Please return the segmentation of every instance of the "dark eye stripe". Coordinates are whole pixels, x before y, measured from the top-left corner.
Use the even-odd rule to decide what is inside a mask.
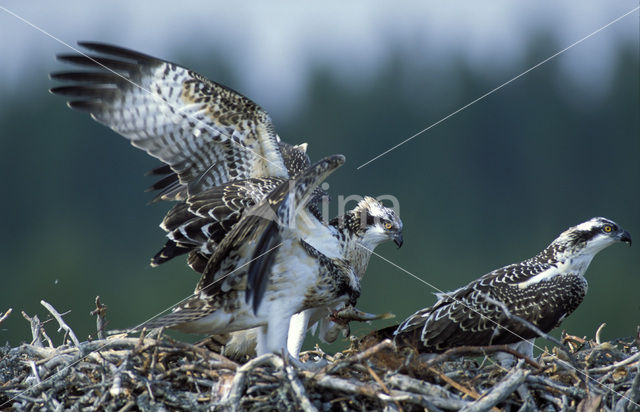
[[[369,227],[375,223],[375,219],[371,214],[367,214],[367,217],[366,222]]]

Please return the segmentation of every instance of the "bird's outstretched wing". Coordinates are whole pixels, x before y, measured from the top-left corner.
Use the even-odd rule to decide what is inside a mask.
[[[72,83],[71,85],[52,88],[50,92],[70,97],[68,104],[72,108],[89,112],[92,117],[130,140],[132,144],[164,162],[178,175],[179,185],[165,167],[156,169],[157,174],[169,174],[165,181],[158,182],[154,187],[161,190],[159,198],[170,200],[184,200],[188,194],[197,193],[232,180],[267,176],[288,177],[274,128],[268,114],[254,102],[234,91],[178,65],[124,48],[93,42],[79,42],[80,46],[108,57],[93,55],[59,55],[58,59],[71,64],[87,67],[89,71],[77,71],[53,73],[51,78]]]

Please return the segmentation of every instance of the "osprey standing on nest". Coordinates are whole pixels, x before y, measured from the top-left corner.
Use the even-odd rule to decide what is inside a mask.
[[[355,208],[349,211],[344,215],[332,219],[327,226],[338,247],[334,250],[321,250],[328,256],[346,260],[353,269],[358,281],[362,281],[372,252],[380,243],[392,240],[400,248],[403,243],[403,223],[393,209],[384,206],[380,201],[367,196],[357,204]],[[293,316],[289,330],[288,347],[290,354],[294,357],[298,356],[308,329],[314,330],[324,342],[333,342],[344,327],[331,321],[331,314],[340,307],[333,304],[306,310]],[[236,358],[253,354],[256,343],[256,330],[246,330],[233,333],[229,336],[218,336],[214,339],[224,346],[224,355]]]
[[[394,332],[396,342],[401,345],[413,346],[423,353],[438,353],[454,347],[467,345],[478,346],[497,344],[513,344],[514,348],[531,357],[536,333],[520,322],[510,320],[504,309],[492,302],[501,302],[511,314],[528,321],[546,333],[556,327],[580,305],[587,291],[587,283],[584,274],[594,256],[600,251],[616,242],[632,243],[630,234],[612,221],[601,217],[597,217],[566,230],[545,249],[534,257],[493,271],[465,286],[451,292],[437,294],[439,300],[431,307],[420,310],[404,321]]]
[[[267,113],[251,100],[190,70],[160,59],[120,47],[90,42],[80,42],[81,46],[107,56],[59,55],[60,60],[89,68],[89,71],[56,72],[50,77],[73,84],[50,89],[53,93],[71,97],[69,107],[89,112],[92,117],[130,140],[132,144],[164,162],[166,166],[155,169],[152,174],[166,176],[151,187],[161,192],[154,200],[180,200],[169,212],[161,225],[168,233],[169,240],[151,262],[155,266],[182,254],[189,253],[188,263],[201,274],[225,237],[247,210],[259,203],[284,182],[296,177],[311,165],[304,145],[292,146],[280,141]],[[362,278],[371,252],[380,241],[392,239],[400,246],[402,242],[402,223],[395,213],[372,198],[364,198],[352,212],[331,222],[328,227],[334,247],[321,251],[336,259],[346,259],[353,265],[358,279]],[[306,312],[294,323],[292,353],[297,354],[307,327],[320,319],[325,338],[335,332],[327,318],[321,319],[329,310]],[[324,192],[316,188],[307,204],[309,212],[320,222],[319,202]]]
[[[170,314],[154,319],[139,326],[148,328],[169,327],[187,332],[212,334],[259,327],[257,351],[259,355],[271,352],[277,353],[286,348],[287,333],[291,316],[306,309],[348,302],[353,305],[359,295],[359,282],[347,260],[327,257],[321,249],[332,249],[332,237],[309,231],[315,219],[305,206],[315,188],[332,172],[344,163],[344,156],[336,155],[324,159],[309,168],[297,178],[283,182],[264,199],[244,213],[241,219],[224,238],[208,261],[193,296],[177,307]]]

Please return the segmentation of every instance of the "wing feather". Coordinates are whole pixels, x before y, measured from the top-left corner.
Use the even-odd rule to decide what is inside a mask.
[[[61,61],[89,68],[87,71],[53,73],[52,78],[74,84],[52,88],[51,92],[78,99],[68,102],[72,108],[90,112],[92,117],[130,140],[132,144],[169,165],[179,180],[179,186],[172,186],[170,178],[159,185],[164,189],[162,199],[184,200],[189,193],[197,193],[232,180],[266,176],[290,177],[283,161],[277,137],[270,118],[265,111],[252,101],[232,90],[178,65],[124,48],[99,43],[81,42],[80,46],[107,56],[63,55],[57,56]]]
[[[433,306],[418,311],[403,322],[396,330],[396,336],[406,338],[417,330],[421,330],[420,338],[423,349],[428,351],[439,352],[455,346],[470,345],[508,344],[535,337],[535,333],[517,322],[510,322],[502,309],[488,301],[486,297],[505,303],[511,314],[527,320],[546,332],[552,329],[567,315],[577,308],[586,291],[586,283],[581,276],[575,275],[550,276],[530,284],[525,283],[547,271],[554,272],[555,266],[547,262],[542,254],[533,258],[495,270],[464,286],[451,292],[438,294],[438,300]]]
[[[268,280],[271,262],[268,258],[264,259],[278,244],[278,238],[284,231],[289,236],[296,236],[292,226],[288,225],[294,215],[311,200],[314,189],[332,172],[344,163],[344,156],[335,155],[324,158],[309,168],[297,178],[284,181],[264,199],[246,211],[240,220],[224,238],[208,261],[196,290],[203,290],[206,294],[215,293],[223,287],[223,282],[218,281],[221,276],[230,277],[224,282],[234,282],[235,278],[251,273],[247,280],[246,293],[256,312],[262,298],[260,291]],[[238,270],[243,265],[250,266]],[[230,276],[229,271],[235,271]],[[247,255],[248,249],[252,252]]]

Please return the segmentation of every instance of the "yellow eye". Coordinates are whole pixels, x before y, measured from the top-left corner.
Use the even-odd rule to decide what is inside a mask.
[[[389,230],[393,227],[392,223],[388,222],[387,221],[384,225],[385,229]]]
[[[605,231],[603,232],[609,233],[613,230],[612,226],[608,225],[606,225],[607,226],[604,226],[603,230]]]

